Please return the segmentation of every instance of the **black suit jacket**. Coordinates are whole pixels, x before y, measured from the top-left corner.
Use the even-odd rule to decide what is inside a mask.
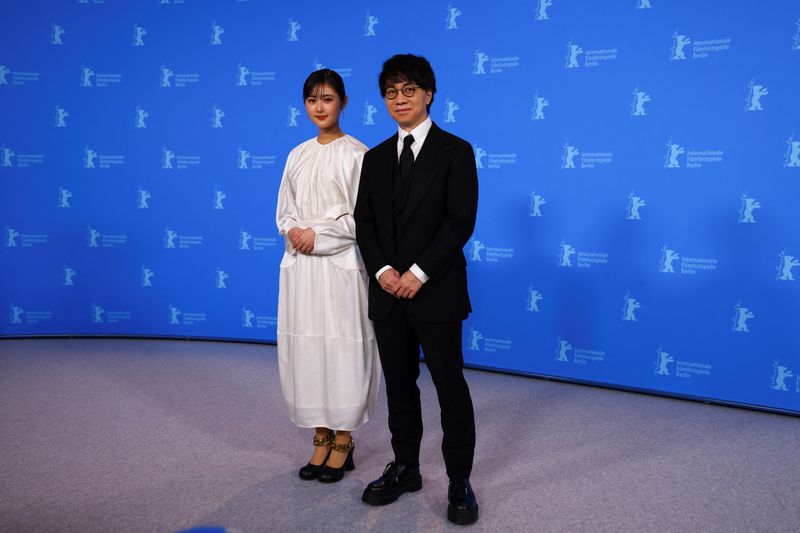
[[[355,213],[357,242],[369,275],[369,317],[376,322],[386,318],[398,300],[383,290],[375,278],[376,271],[390,264],[402,274],[415,263],[430,277],[413,299],[406,301],[406,310],[420,320],[428,322],[447,322],[464,320],[471,310],[467,288],[466,263],[463,248],[473,232],[477,210],[478,184],[474,153],[470,144],[433,124],[415,161],[413,177],[397,232],[392,207],[392,178],[398,163],[396,134],[369,151],[364,156]]]

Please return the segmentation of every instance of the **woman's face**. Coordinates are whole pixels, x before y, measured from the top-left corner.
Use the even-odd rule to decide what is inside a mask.
[[[305,106],[307,114],[313,123],[320,129],[329,129],[337,125],[339,120],[339,116],[346,103],[346,97],[343,103],[336,91],[330,86],[326,84],[317,86],[313,92],[305,100]]]

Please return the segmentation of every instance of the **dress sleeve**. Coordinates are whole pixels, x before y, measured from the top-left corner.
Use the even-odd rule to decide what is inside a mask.
[[[279,234],[284,236],[286,248],[286,251],[293,254],[295,251],[290,242],[288,235],[289,230],[297,226],[299,218],[297,212],[295,201],[289,182],[289,176],[293,162],[293,153],[289,153],[282,177],[278,195],[276,211],[276,222]]]
[[[356,238],[355,227],[355,221],[353,216],[358,188],[363,157],[363,152],[359,151],[350,156],[352,161],[343,166],[345,170],[339,184],[344,202],[331,207],[326,214],[325,220],[311,226],[316,235],[313,253],[315,255],[334,255],[340,253],[353,246]]]

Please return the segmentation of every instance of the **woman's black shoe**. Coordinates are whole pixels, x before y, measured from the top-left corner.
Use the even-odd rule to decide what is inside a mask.
[[[299,477],[304,480],[312,480],[318,478],[322,469],[330,454],[330,447],[328,453],[322,464],[316,465],[309,462],[299,470]],[[332,432],[328,436],[321,438],[314,435],[313,443],[315,447],[330,446],[334,443],[334,436]]]
[[[355,465],[353,459],[354,443],[352,436],[347,444],[338,444],[334,442],[330,448],[340,453],[347,453],[347,457],[343,465],[337,468],[331,467],[326,464],[320,469],[318,476],[318,480],[323,483],[334,483],[339,481],[344,478],[345,471],[351,471],[355,469]]]

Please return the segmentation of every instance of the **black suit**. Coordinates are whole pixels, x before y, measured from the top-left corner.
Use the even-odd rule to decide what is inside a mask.
[[[392,187],[399,177],[396,134],[365,154],[363,162],[355,214],[357,242],[369,275],[369,316],[374,322],[387,389],[389,421],[396,461],[414,466],[418,464],[422,425],[417,379],[419,372],[419,350],[421,346],[435,385],[441,409],[444,434],[442,446],[449,477],[466,478],[470,475],[475,440],[474,417],[469,391],[462,373],[461,324],[471,310],[467,288],[466,260],[462,250],[473,231],[477,207],[478,185],[474,154],[469,143],[442,130],[433,124],[414,163],[412,177],[401,199]],[[402,274],[414,263],[430,278],[412,299],[399,299],[384,291],[375,278],[377,271],[388,264]]]

